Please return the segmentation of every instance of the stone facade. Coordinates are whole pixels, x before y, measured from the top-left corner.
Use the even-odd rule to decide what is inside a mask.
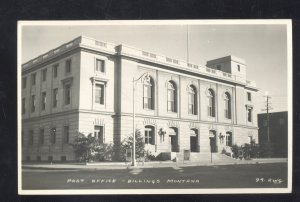
[[[240,145],[257,139],[257,130],[256,109],[253,105],[257,89],[254,83],[246,80],[246,63],[241,59],[231,56],[208,61],[206,67],[187,63],[182,61],[143,51],[128,46],[105,43],[86,37],[82,36],[22,65],[22,160],[74,160],[75,156],[70,145],[78,133],[89,134],[99,134],[105,143],[119,144],[123,139],[131,135],[133,130],[133,101],[135,103],[136,127],[145,137],[146,147],[152,154],[158,155],[162,152],[173,152],[182,153],[185,149],[197,153],[209,153],[213,147],[214,152],[221,152],[223,148],[236,144]],[[142,75],[149,75],[151,83],[146,83],[141,79],[133,83],[133,78],[137,79]],[[133,85],[135,85],[135,99],[133,100]],[[150,85],[151,91],[146,91],[146,85]],[[193,88],[193,98],[189,97]],[[174,91],[170,92],[170,83]],[[55,132],[55,141],[51,139]]]

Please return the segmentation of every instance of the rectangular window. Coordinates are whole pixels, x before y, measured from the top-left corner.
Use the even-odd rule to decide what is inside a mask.
[[[56,129],[54,126],[52,129],[51,127],[51,131],[50,136],[51,134],[50,139],[51,144],[55,144],[56,142]]]
[[[65,105],[69,105],[71,101],[71,85],[70,84],[66,84],[64,88],[64,103]]]
[[[40,129],[39,138],[39,145],[43,145],[44,143],[44,128],[42,128]]]
[[[99,72],[103,72],[104,74],[105,70],[105,64],[103,60],[97,59],[96,60],[96,71]]]
[[[71,60],[67,60],[65,64],[65,72],[67,73],[71,73]]]
[[[32,130],[29,131],[28,143],[29,145],[33,145],[34,141],[34,131]]]
[[[154,132],[152,128],[145,128],[145,144],[149,144],[153,145],[155,144],[154,141],[154,136],[153,132]]]
[[[251,101],[251,93],[249,92],[247,92],[247,100],[250,101]]]
[[[42,70],[42,81],[46,81],[47,75],[47,69],[43,69],[45,70]]]
[[[58,88],[54,88],[56,89],[53,89],[53,108],[56,108],[57,107],[58,99]]]
[[[42,107],[41,105],[42,110],[45,110],[46,106],[46,92],[42,92],[42,101],[41,99],[42,103]]]
[[[237,68],[239,72],[240,70],[240,65],[237,65]]]
[[[250,108],[248,108],[247,111],[248,122],[252,122],[252,109]]]
[[[64,126],[64,139],[63,140],[64,144],[68,144],[69,142],[69,126]]]
[[[94,126],[94,136],[97,140],[98,138],[99,143],[104,143],[104,129],[103,131],[104,127],[102,126]]]
[[[28,78],[24,77],[22,79],[22,88],[25,89],[26,87],[26,83],[27,79]]]
[[[31,98],[31,111],[32,113],[35,112],[36,104],[35,99],[35,95],[32,95]]]
[[[58,64],[57,64],[53,66],[53,77],[56,78],[58,73]]]
[[[22,114],[25,114],[26,112],[26,99],[24,98],[22,98]]]
[[[152,106],[152,94],[151,89],[152,91],[151,85],[144,85],[144,93],[143,100],[144,100],[143,104],[145,109],[153,109]]]
[[[33,73],[31,76],[31,84],[32,86],[36,84],[36,73]]]
[[[100,104],[102,104],[103,106],[104,102],[104,85],[102,84],[96,84],[95,89],[95,103]]]

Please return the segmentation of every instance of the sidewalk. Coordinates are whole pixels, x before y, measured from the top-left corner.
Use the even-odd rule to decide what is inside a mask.
[[[48,170],[102,170],[106,169],[110,170],[123,169],[146,168],[150,168],[173,167],[177,167],[200,166],[207,166],[224,165],[247,164],[251,164],[274,163],[286,163],[288,162],[287,158],[268,158],[263,159],[241,160],[237,160],[230,162],[187,162],[189,161],[183,162],[164,161],[146,162],[138,162],[136,167],[131,166],[131,162],[101,162],[84,164],[74,163],[62,163],[44,164],[40,163],[40,164],[36,163],[32,164],[23,164],[21,169],[39,170],[37,169]]]

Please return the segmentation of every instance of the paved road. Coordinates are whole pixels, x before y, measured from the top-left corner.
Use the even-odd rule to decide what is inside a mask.
[[[287,163],[270,163],[268,164],[230,165],[200,166],[182,167],[148,168],[140,168],[112,170],[96,170],[60,169],[23,169],[22,178],[23,190],[47,189],[110,189],[114,188],[121,189],[167,189],[174,188],[178,189],[191,188],[275,188],[282,188],[287,187]]]

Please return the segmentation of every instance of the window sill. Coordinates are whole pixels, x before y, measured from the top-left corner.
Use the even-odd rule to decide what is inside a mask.
[[[155,111],[155,109],[143,108],[143,110],[148,111]]]
[[[197,117],[198,114],[188,114],[188,116],[195,117]]]
[[[177,112],[167,111],[167,113],[172,114],[179,114]]]
[[[100,104],[94,103],[93,108],[94,109],[102,109],[106,108],[105,105],[106,104]]]

